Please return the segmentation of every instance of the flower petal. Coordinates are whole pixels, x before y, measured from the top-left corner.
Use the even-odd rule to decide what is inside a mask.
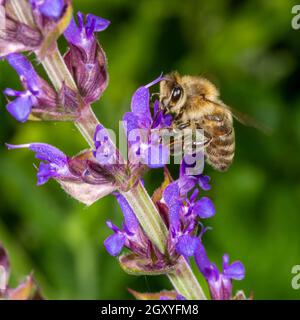
[[[16,71],[20,77],[22,81],[26,80],[26,84],[27,84],[29,90],[33,93],[38,93],[39,91],[40,85],[38,80],[38,76],[29,60],[23,55],[18,53],[14,53],[10,54],[5,57],[8,62]]]
[[[52,177],[58,176],[57,175],[55,171],[54,171],[48,163],[40,163],[39,169],[37,174],[38,182],[37,180],[37,185],[40,186],[44,184]]]
[[[103,31],[110,25],[110,21],[107,20],[101,17],[96,16],[92,14],[87,14],[86,19],[86,28],[90,30],[92,32],[99,32]]]
[[[215,265],[211,263],[207,256],[206,251],[201,241],[199,241],[194,255],[196,264],[197,264],[198,268],[203,275],[206,279],[208,281],[215,280],[219,278],[219,274],[218,270]]]
[[[244,278],[245,274],[245,268],[243,264],[239,261],[236,261],[231,264],[225,269],[223,271],[224,276],[225,276],[230,279],[238,280],[242,280]]]
[[[62,151],[55,147],[51,145],[43,143],[32,143],[29,145],[29,149],[34,152],[37,159],[45,161],[56,164],[58,166],[63,166],[67,164],[67,157]]]
[[[180,254],[187,257],[193,256],[197,247],[199,240],[200,239],[194,236],[184,235],[179,238],[177,243],[176,246],[176,251]]]
[[[130,134],[130,132],[134,130],[139,128],[139,117],[135,114],[132,112],[128,112],[124,114],[123,118],[124,124],[124,129],[126,130],[127,138]]]
[[[180,213],[181,203],[179,199],[180,194],[179,193],[179,188],[176,182],[169,184],[164,191],[163,197],[165,202],[169,209],[169,219],[170,227],[174,229],[175,231],[179,231],[180,227]]]
[[[143,86],[143,87],[138,88],[135,92],[132,97],[131,104],[131,108],[132,112],[136,113],[140,113],[143,114],[148,117],[151,118],[150,110],[149,106],[150,94],[149,89]]]
[[[104,245],[109,253],[110,255],[115,256],[119,255],[125,243],[126,239],[125,235],[121,234],[122,233],[118,233],[110,236],[104,241]]]
[[[39,7],[38,5],[39,10],[43,15],[47,17],[56,19],[60,17],[63,11],[64,7],[64,0],[44,0],[44,1]]]
[[[184,196],[185,195],[195,187],[196,183],[197,180],[192,176],[183,176],[178,179],[178,183],[180,190],[180,194]]]
[[[121,208],[122,212],[124,216],[124,219],[126,226],[130,232],[134,233],[138,230],[139,226],[139,224],[134,212],[127,201],[121,194],[118,194],[117,193],[116,198]]]
[[[202,197],[201,199],[197,201],[193,207],[193,212],[197,214],[200,218],[209,218],[215,215],[215,208],[213,202],[207,197]]]
[[[77,25],[75,20],[73,16],[67,28],[64,32],[64,36],[68,42],[74,45],[80,44],[81,40],[81,31]]]
[[[6,107],[8,111],[17,121],[22,122],[26,122],[31,112],[32,108],[32,99],[31,95],[25,95],[23,96],[18,97],[13,101],[9,103],[8,103]]]
[[[137,89],[133,95],[132,98],[131,104],[131,108],[132,112],[137,113],[142,113],[146,116],[150,118],[151,118],[151,116],[149,106],[150,95],[149,88],[150,87],[161,81],[163,78],[162,73],[160,76],[148,84]]]
[[[211,187],[209,183],[211,179],[210,178],[210,177],[206,175],[204,176],[205,175],[200,175],[199,178],[198,182],[200,187],[205,191],[207,191],[211,189]]]

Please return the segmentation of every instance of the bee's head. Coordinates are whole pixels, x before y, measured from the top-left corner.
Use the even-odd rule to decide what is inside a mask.
[[[184,88],[180,85],[180,76],[176,73],[172,73],[170,74],[165,76],[163,81],[160,82],[160,100],[163,110],[164,110],[171,113],[178,114],[180,111],[182,106],[184,106],[186,100],[186,96]]]

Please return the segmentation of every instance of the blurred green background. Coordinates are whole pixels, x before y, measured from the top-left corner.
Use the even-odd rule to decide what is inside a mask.
[[[152,80],[162,72],[177,70],[184,74],[201,74],[214,82],[220,88],[223,101],[273,128],[273,134],[269,136],[236,123],[236,136],[237,142],[235,162],[227,173],[219,173],[206,166],[205,170],[212,178],[212,189],[209,194],[216,204],[217,215],[205,223],[214,228],[205,235],[204,241],[210,258],[220,266],[222,254],[228,252],[232,259],[239,259],[246,265],[246,279],[235,283],[235,289],[244,289],[247,295],[253,290],[255,299],[299,299],[300,292],[291,288],[291,266],[300,263],[300,96],[299,88],[300,64],[300,32],[291,28],[291,8],[297,2],[282,0],[251,1],[217,0],[204,1],[158,0],[131,1],[127,0],[76,0],[74,9],[111,19],[112,25],[98,36],[109,58],[110,84],[102,99],[93,107],[103,124],[116,130],[123,113],[129,110],[131,95],[137,87]],[[87,146],[72,124],[58,123],[33,123],[19,124],[5,111],[5,99],[1,94],[0,221],[0,239],[8,250],[12,263],[12,286],[33,270],[45,296],[52,299],[129,299],[128,287],[142,291],[156,291],[171,287],[165,277],[133,277],[122,272],[117,261],[104,250],[102,243],[110,233],[104,222],[109,218],[121,225],[121,212],[111,195],[88,208],[68,197],[53,180],[38,189],[36,182],[33,154],[26,150],[9,152],[3,147],[4,142],[19,143],[38,141],[54,144],[71,156]],[[0,63],[0,88],[20,88],[19,79],[5,62]],[[151,193],[162,179],[162,170],[156,170],[146,176],[146,186]],[[176,176],[177,167],[171,170]]]

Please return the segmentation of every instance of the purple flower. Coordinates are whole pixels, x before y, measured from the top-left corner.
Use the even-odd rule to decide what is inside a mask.
[[[114,174],[110,167],[102,166],[97,162],[95,160],[92,151],[88,150],[84,151],[73,157],[69,158],[60,150],[50,145],[42,143],[33,143],[29,144],[15,145],[7,144],[8,149],[28,148],[36,154],[36,158],[42,161],[39,166],[37,175],[38,181],[37,185],[42,185],[52,178],[58,181],[65,191],[77,200],[86,204],[90,205],[99,199],[115,191],[117,187]]]
[[[12,67],[16,70],[25,89],[25,91],[18,91],[8,88],[3,91],[8,96],[16,97],[15,101],[8,102],[7,109],[12,116],[21,122],[25,122],[33,110],[38,113],[43,114],[43,112],[54,111],[57,106],[57,96],[53,89],[42,79],[38,76],[29,60],[24,55],[17,53],[13,53],[6,56],[5,58]]]
[[[179,183],[182,195],[187,193],[191,190],[198,184],[202,190],[206,191],[210,190],[211,187],[209,183],[210,181],[210,177],[202,174],[192,175],[188,175],[188,170],[191,166],[186,163],[186,159],[184,157],[183,159],[180,166],[180,174]]]
[[[109,221],[107,223],[108,227],[114,231],[114,234],[110,236],[104,241],[104,245],[109,253],[113,256],[119,255],[123,247],[125,246],[134,252],[143,256],[147,256],[149,243],[147,239],[140,228],[138,221],[132,209],[124,197],[120,194],[116,194],[116,198],[121,208],[124,217],[124,221],[122,230],[117,227]]]
[[[170,115],[166,116],[163,113],[159,108],[159,104],[157,100],[154,105],[154,117],[152,117],[150,110],[150,93],[149,88],[159,82],[163,79],[162,75],[150,83],[137,89],[132,97],[131,106],[132,111],[125,114],[123,118],[127,127],[125,127],[130,148],[129,155],[131,162],[141,162],[148,165],[149,167],[154,168],[161,167],[168,163],[169,157],[169,149],[161,143],[160,138],[155,129],[163,128],[170,125],[172,119]]]
[[[196,263],[199,269],[205,278],[208,283],[210,290],[211,296],[213,300],[228,300],[232,298],[232,280],[242,280],[245,275],[245,269],[242,263],[238,261],[229,264],[229,257],[226,253],[223,257],[223,270],[221,274],[215,264],[211,263],[208,258],[204,247],[199,239],[197,247],[194,254]]]
[[[33,9],[37,9],[45,16],[51,19],[58,19],[62,14],[64,7],[64,0],[30,0],[30,3]]]
[[[7,96],[16,97],[16,99],[8,103],[7,109],[12,116],[21,122],[27,121],[30,114],[37,118],[44,120],[67,121],[74,121],[79,115],[77,96],[78,95],[64,84],[58,94],[46,81],[40,78],[29,61],[24,55],[17,53],[13,53],[6,56],[5,58],[11,66],[15,69],[19,76],[25,91],[19,91],[8,88],[3,91]]]
[[[10,54],[5,58],[9,63],[18,73],[23,84],[27,89],[26,91],[22,92],[11,89],[7,89],[3,92],[8,96],[13,96],[18,97],[7,105],[7,109],[11,115],[21,122],[25,122],[28,118],[31,112],[32,107],[34,103],[35,97],[39,92],[40,86],[37,75],[30,62],[24,56],[20,54],[14,53],[15,54]]]
[[[186,257],[189,257],[194,255],[196,248],[198,244],[199,239],[196,237],[185,234],[179,237],[177,242],[176,245],[176,251],[182,255]]]
[[[83,48],[88,48],[92,44],[94,37],[94,33],[103,31],[110,25],[110,21],[100,17],[98,17],[92,14],[86,14],[86,23],[84,23],[84,16],[81,12],[77,13],[78,22],[78,26],[73,17],[67,29],[65,30],[64,35],[68,42],[76,46]]]
[[[68,165],[68,158],[63,152],[56,148],[50,145],[41,143],[33,143],[29,144],[16,145],[6,144],[9,149],[28,148],[35,153],[35,157],[44,162],[41,162],[38,171],[37,176],[38,180],[37,185],[41,185],[47,182],[51,178],[57,179],[61,179],[78,180],[78,177],[74,176],[70,171]]]
[[[196,183],[203,177],[192,177],[181,174],[178,180],[171,183],[164,189],[162,203],[167,206],[169,231],[168,247],[171,256],[175,250],[179,254],[187,258],[194,255],[199,239],[195,237],[199,224],[199,219],[206,219],[215,216],[215,208],[213,202],[207,197],[198,198],[199,192],[198,184]],[[201,236],[205,232],[206,228],[202,228]]]
[[[109,26],[110,22],[103,18],[90,14],[86,15],[86,22],[83,15],[80,11],[77,14],[78,22],[78,26],[73,18],[64,33],[65,37],[69,43],[70,48],[64,58],[65,61],[70,71],[74,78],[81,96],[86,104],[89,104],[99,99],[105,89],[106,89],[108,82],[107,63],[105,54],[95,37],[94,33],[105,30]]]
[[[198,200],[197,199],[200,190],[196,189],[189,197],[186,193],[182,194],[180,189],[181,183],[180,179],[166,186],[163,195],[163,202],[168,206],[169,227],[170,233],[169,242],[170,240],[169,246],[170,252],[175,245],[176,252],[184,256],[188,257],[193,255],[198,241],[194,234],[198,225],[199,218],[204,219],[214,216],[215,212],[213,202],[207,197],[203,197]]]

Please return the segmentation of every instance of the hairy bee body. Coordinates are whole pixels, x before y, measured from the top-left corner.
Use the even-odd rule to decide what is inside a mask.
[[[162,81],[160,85],[160,99],[163,109],[167,112],[173,114],[173,119],[172,128],[175,130],[180,130],[184,128],[202,129],[204,136],[204,151],[207,162],[214,168],[219,171],[223,171],[227,170],[233,161],[235,150],[235,138],[233,124],[233,118],[230,109],[225,106],[219,98],[219,93],[215,86],[205,78],[192,76],[181,76],[176,72],[166,76],[166,80]]]

